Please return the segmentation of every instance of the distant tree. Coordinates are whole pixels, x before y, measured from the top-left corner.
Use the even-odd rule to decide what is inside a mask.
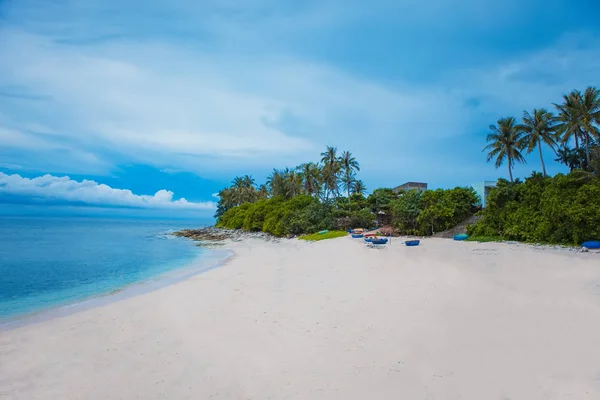
[[[391,203],[396,200],[398,196],[392,189],[388,188],[377,188],[368,196],[367,200],[370,208],[372,212],[376,213],[383,212],[389,215]]]
[[[321,153],[322,171],[322,181],[325,193],[325,199],[332,195],[337,198],[339,191],[339,175],[341,167],[340,161],[337,155],[337,148],[332,146],[327,146],[326,151]]]
[[[523,138],[523,132],[519,130],[514,117],[499,118],[497,125],[490,125],[489,128],[491,132],[487,135],[486,140],[488,144],[483,151],[489,150],[487,157],[487,161],[495,160],[495,165],[498,169],[503,163],[507,159],[510,180],[513,181],[512,171],[515,162],[527,163],[521,152],[526,144]]]
[[[303,189],[304,193],[313,196],[319,194],[321,185],[321,172],[319,168],[315,163],[309,162],[300,165],[297,169],[300,175],[302,182]]]
[[[562,145],[567,146],[570,141],[573,140],[575,145],[575,154],[579,155],[580,146],[579,141],[583,134],[580,128],[579,115],[577,108],[578,99],[572,93],[568,95],[563,95],[563,101],[561,104],[553,103],[559,112],[557,118],[558,123],[556,126],[557,133],[559,140]],[[579,165],[583,164],[582,157],[579,161]]]
[[[285,191],[285,198],[292,198],[302,194],[303,189],[302,186],[302,179],[301,175],[294,170],[289,170],[291,169],[287,168],[282,172]]]
[[[580,128],[584,135],[585,148],[586,152],[586,163],[589,167],[591,164],[591,152],[593,140],[600,138],[600,132],[598,128],[600,124],[600,91],[594,87],[588,87],[583,94],[583,95],[577,91],[575,91],[575,97],[579,100],[577,104],[577,111],[579,115]]]
[[[352,186],[352,194],[364,195],[366,191],[366,187],[363,181],[361,180],[354,180]]]
[[[272,173],[268,176],[266,184],[270,195],[274,197],[277,196],[285,196],[287,191],[285,185],[285,181],[281,171],[277,170],[278,169],[273,169]]]
[[[600,132],[598,127],[600,124],[600,90],[594,87],[588,87],[583,94],[577,90],[572,91],[569,95],[563,95],[563,103],[554,105],[559,111],[559,119],[560,123],[557,127],[558,131],[561,136],[561,142],[566,145],[573,137],[575,142],[575,147],[579,155],[580,141],[582,141],[585,152],[585,158],[586,170],[591,165],[591,158],[592,140],[600,138]],[[585,164],[580,159],[580,165]]]
[[[523,112],[523,123],[516,128],[524,133],[523,139],[526,144],[526,148],[527,154],[531,153],[534,149],[538,149],[542,167],[543,175],[547,176],[545,164],[543,159],[542,148],[542,142],[554,150],[557,147],[555,131],[555,120],[553,115],[545,109],[534,109],[532,114],[526,111]]]
[[[355,180],[355,172],[360,171],[360,167],[358,162],[352,155],[349,151],[343,151],[340,161],[341,166],[341,170],[344,188],[346,189],[348,197],[350,197],[354,180]]]
[[[564,144],[556,150],[557,158],[554,160],[565,165],[572,171],[575,169],[582,169],[582,163],[581,165],[582,155],[582,149],[572,149],[568,147],[568,145]]]

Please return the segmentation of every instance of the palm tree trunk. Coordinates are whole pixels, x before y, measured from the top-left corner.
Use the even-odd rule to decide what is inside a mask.
[[[580,166],[583,170],[583,159],[578,155],[580,155],[579,148],[580,150],[578,135],[580,135],[582,134],[581,130],[577,130],[579,131],[575,133],[575,143],[577,151],[577,155],[580,163]]]
[[[590,155],[589,134],[587,131],[585,134],[586,153],[586,169],[589,170],[590,168]]]
[[[543,172],[543,176],[546,177],[547,175],[544,162],[542,153],[541,142],[538,142],[538,146],[540,157]]]
[[[513,182],[512,167],[512,161],[510,157],[508,159],[508,167],[510,179],[511,182]]]

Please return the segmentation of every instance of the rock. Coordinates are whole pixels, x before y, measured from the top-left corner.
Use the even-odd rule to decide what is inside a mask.
[[[583,246],[580,251],[585,253],[589,252],[589,249]]]
[[[173,236],[182,237],[201,242],[197,244],[198,246],[207,247],[223,245],[225,240],[240,241],[247,238],[254,238],[270,240],[274,236],[261,232],[248,232],[241,230],[234,230],[211,227],[205,227],[207,228],[193,229],[186,229],[179,231],[173,233]]]

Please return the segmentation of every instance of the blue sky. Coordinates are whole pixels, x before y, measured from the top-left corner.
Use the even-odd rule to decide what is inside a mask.
[[[213,194],[236,175],[249,173],[261,181],[273,167],[281,168],[316,159],[327,144],[350,150],[362,164],[361,177],[370,189],[416,180],[428,182],[432,187],[447,187],[507,176],[507,171],[486,163],[483,148],[488,125],[504,115],[520,116],[524,108],[549,107],[566,92],[591,85],[600,86],[600,4],[591,0],[555,0],[507,1],[327,0],[160,0],[149,2],[138,0],[0,0],[0,170],[4,181],[13,175],[10,194],[5,183],[0,201],[51,204],[73,203],[115,207],[144,207],[212,215]],[[534,153],[514,172],[522,177],[541,167]],[[564,168],[549,161],[549,173],[563,172]],[[172,195],[149,199],[162,189]],[[183,196],[190,205],[173,204]],[[44,180],[30,180],[46,174],[52,175]],[[69,176],[67,183],[52,180]]]

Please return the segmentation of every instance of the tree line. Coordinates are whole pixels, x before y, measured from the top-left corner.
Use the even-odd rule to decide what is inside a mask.
[[[542,146],[548,146],[556,153],[556,161],[568,166],[571,171],[577,169],[600,172],[600,90],[594,87],[589,87],[583,92],[576,90],[564,95],[561,103],[553,103],[556,114],[544,108],[536,108],[531,111],[524,111],[520,122],[515,117],[504,117],[499,119],[496,124],[490,125],[490,133],[486,136],[487,145],[483,151],[488,151],[487,161],[494,161],[496,169],[507,161],[510,181],[514,181],[512,173],[515,163],[526,163],[523,153],[529,154],[537,150],[539,154],[543,175],[547,176],[542,150]]]
[[[499,180],[496,188],[492,189],[487,198],[486,207],[483,211],[483,218],[468,228],[467,232],[476,240],[514,240],[537,243],[554,243],[579,245],[588,240],[600,240],[600,178],[586,171],[575,170],[567,174],[558,174],[553,177],[545,177],[540,173],[534,173],[523,181],[510,182],[504,179]]]
[[[326,150],[321,153],[321,158],[319,162],[310,162],[304,163],[294,168],[274,169],[267,179],[265,183],[258,186],[252,177],[247,175],[235,178],[231,186],[223,189],[219,193],[219,200],[215,217],[219,219],[227,210],[245,203],[252,203],[262,199],[277,197],[285,199],[290,199],[299,195],[307,195],[322,201],[339,198],[343,191],[349,197],[354,194],[364,195],[366,188],[362,180],[357,179],[356,175],[360,170],[360,165],[350,151],[343,151],[339,156],[337,147],[327,146]]]
[[[488,195],[486,209],[482,211],[483,218],[467,229],[473,239],[500,240],[505,239],[529,242],[580,244],[587,240],[600,240],[600,91],[594,87],[589,87],[583,92],[576,90],[562,96],[562,102],[553,104],[556,114],[543,108],[523,112],[522,120],[518,122],[514,117],[500,118],[496,124],[489,127],[491,131],[487,138],[487,159],[499,167],[506,161],[508,165],[510,181],[501,179]],[[528,154],[538,150],[543,173],[534,173],[523,181],[513,179],[512,172],[515,163],[525,163],[524,153]],[[542,146],[547,146],[555,152],[557,161],[567,166],[571,172],[548,177],[543,156]]]
[[[302,164],[295,168],[274,169],[264,184],[257,185],[253,178],[246,176],[234,178],[231,186],[221,190],[216,216],[218,227],[267,232],[279,236],[311,233],[328,229],[345,230],[358,227],[367,228],[386,226],[392,231],[404,234],[429,235],[452,227],[475,212],[479,198],[472,188],[462,188],[419,191],[395,191],[390,188],[378,188],[366,197],[364,183],[356,178],[361,166],[349,151],[343,151],[339,157],[337,148],[328,145],[319,162]]]

